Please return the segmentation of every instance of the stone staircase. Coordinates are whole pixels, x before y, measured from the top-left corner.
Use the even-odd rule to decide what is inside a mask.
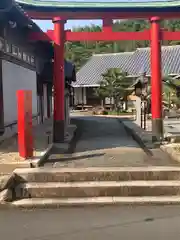
[[[16,207],[33,208],[40,207],[44,208],[48,207],[52,208],[57,207],[68,206],[66,207],[75,206],[104,205],[149,204],[180,204],[180,167],[155,167],[138,167],[104,168],[47,168],[17,169],[13,172],[17,183],[15,188],[13,200],[11,204]]]

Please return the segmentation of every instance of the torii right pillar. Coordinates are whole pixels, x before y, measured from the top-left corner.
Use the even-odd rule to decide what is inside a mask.
[[[162,139],[163,137],[163,129],[162,108],[162,89],[161,68],[161,49],[160,22],[160,18],[158,17],[154,17],[150,19],[151,25],[151,105],[152,121],[152,125],[153,141],[158,141]]]

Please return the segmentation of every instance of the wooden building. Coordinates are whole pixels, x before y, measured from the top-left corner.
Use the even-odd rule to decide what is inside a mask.
[[[21,89],[32,90],[32,102],[33,120],[34,124],[41,123],[47,118],[51,117],[52,113],[52,106],[53,70],[53,58],[54,54],[52,42],[40,42],[42,41],[31,42],[28,37],[33,32],[41,32],[41,30],[15,2],[11,7],[7,8],[7,6],[1,4],[5,2],[1,1],[0,6],[0,80],[0,140],[8,137],[14,134],[17,129],[17,101],[16,94],[17,90]],[[73,81],[75,78],[75,69],[73,65],[67,62],[68,67],[65,72],[66,76],[66,80],[70,81],[73,78],[69,77],[74,73]]]

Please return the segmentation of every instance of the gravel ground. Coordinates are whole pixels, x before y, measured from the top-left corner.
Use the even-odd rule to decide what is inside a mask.
[[[17,135],[4,141],[0,144],[0,164],[5,163],[16,163],[24,161],[19,155],[18,150],[18,144]],[[47,120],[43,125],[39,125],[34,127],[33,131],[34,137],[34,156],[40,156],[40,153],[46,149],[48,145],[47,134],[46,132],[51,132],[51,128],[52,128],[51,120]]]

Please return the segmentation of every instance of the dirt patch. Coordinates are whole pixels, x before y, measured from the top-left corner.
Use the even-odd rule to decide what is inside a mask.
[[[20,167],[27,167],[26,160],[19,156],[18,147],[18,139],[17,134],[12,137],[1,142],[0,145],[0,163],[1,167],[0,171],[0,175],[11,173],[15,168]],[[52,135],[52,120],[48,120],[43,123],[45,124],[38,125],[33,128],[34,142],[34,157],[40,157],[42,152],[48,147],[49,143],[51,143]]]

